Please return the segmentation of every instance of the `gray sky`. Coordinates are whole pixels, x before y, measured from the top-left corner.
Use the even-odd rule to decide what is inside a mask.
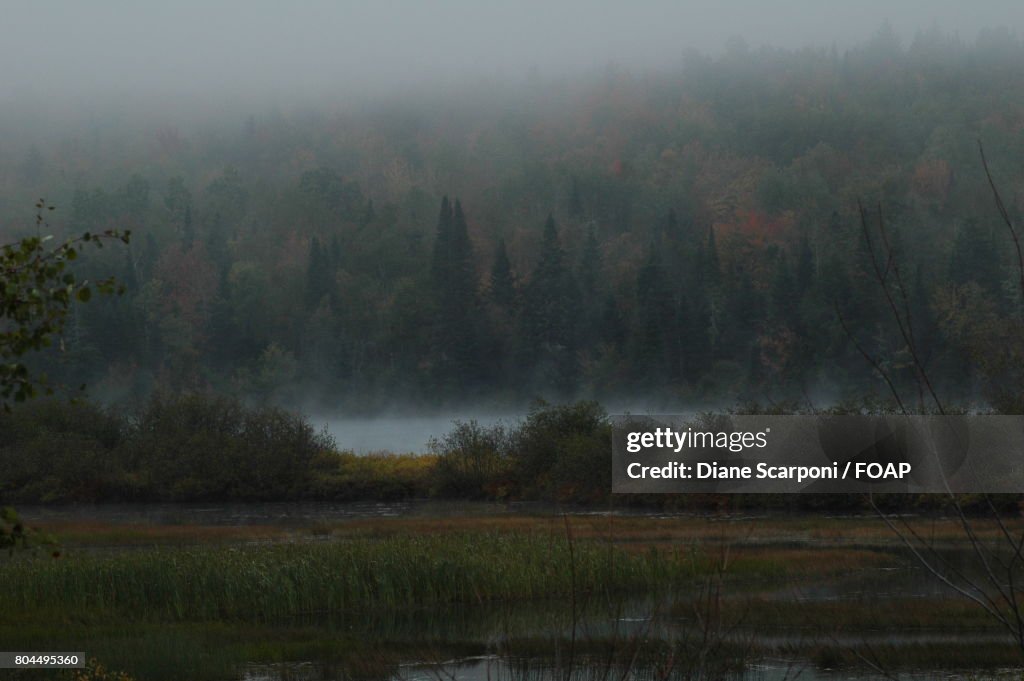
[[[980,28],[1003,26],[1024,34],[1024,3],[1019,0],[851,0],[707,1],[505,0],[447,0],[442,2],[346,1],[303,1],[89,0],[0,0],[0,99],[58,91],[71,94],[144,93],[231,94],[361,89],[384,90],[436,80],[449,82],[469,76],[520,78],[531,66],[550,76],[614,63],[630,69],[673,65],[687,47],[714,52],[731,36],[743,36],[751,46],[844,46],[866,39],[887,19],[907,42],[916,30],[934,25],[973,41]]]

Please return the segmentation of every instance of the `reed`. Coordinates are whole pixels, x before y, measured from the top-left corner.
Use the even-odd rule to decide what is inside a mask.
[[[245,620],[265,622],[369,609],[430,607],[439,604],[571,597],[574,566],[577,593],[619,593],[669,588],[704,569],[704,560],[695,551],[656,550],[629,552],[599,542],[578,541],[573,550],[566,538],[543,534],[452,533],[454,534],[228,547],[161,547],[106,553],[73,553],[57,560],[44,556],[20,557],[0,562],[0,613],[79,613],[164,621]]]

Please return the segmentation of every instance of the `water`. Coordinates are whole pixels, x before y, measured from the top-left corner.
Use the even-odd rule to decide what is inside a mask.
[[[466,422],[474,420],[484,426],[490,426],[498,423],[513,424],[522,418],[523,414],[490,414],[466,415],[462,413],[458,415],[445,415],[353,418],[312,418],[313,423],[324,426],[335,439],[340,449],[349,450],[363,454],[377,452],[414,453],[419,454],[427,452],[430,438],[442,437],[451,430],[457,421]]]

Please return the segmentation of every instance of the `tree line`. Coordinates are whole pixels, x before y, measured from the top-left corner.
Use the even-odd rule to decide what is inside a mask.
[[[1020,221],[1021,88],[1007,76],[1024,52],[1014,36],[990,32],[973,44],[933,32],[919,35],[906,48],[883,31],[872,42],[846,51],[751,50],[737,44],[715,59],[692,54],[680,72],[644,77],[613,70],[571,86],[542,80],[514,89],[515,113],[455,92],[362,114],[245,116],[245,124],[187,134],[166,127],[147,137],[95,123],[91,135],[0,157],[10,181],[0,189],[6,207],[44,185],[69,233],[129,228],[135,236],[129,249],[86,254],[79,262],[84,276],[115,276],[127,293],[75,311],[65,322],[65,344],[37,360],[60,382],[89,385],[106,400],[133,402],[154,391],[217,391],[260,402],[374,408],[393,403],[633,396],[676,402],[821,401],[887,393],[862,354],[886,358],[894,381],[914,382],[881,299],[869,248],[883,221],[903,276],[905,298],[929,375],[956,398],[1012,402],[1014,323],[1022,311],[1011,251],[977,155],[976,139],[984,138],[1012,220]]]

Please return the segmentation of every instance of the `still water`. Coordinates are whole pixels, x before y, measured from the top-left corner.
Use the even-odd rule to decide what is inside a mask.
[[[463,413],[458,415],[444,415],[388,417],[346,418],[312,417],[311,421],[316,425],[325,428],[335,439],[340,449],[353,451],[362,454],[377,452],[412,453],[424,453],[428,451],[431,438],[441,438],[452,429],[456,422],[476,421],[484,427],[496,424],[513,425],[522,418],[522,414],[487,414],[467,415]]]

